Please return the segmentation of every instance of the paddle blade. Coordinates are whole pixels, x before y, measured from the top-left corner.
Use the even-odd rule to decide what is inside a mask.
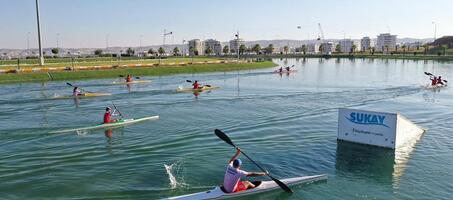
[[[293,192],[286,184],[275,178],[269,175],[270,178],[286,192],[290,193],[294,193]]]
[[[187,80],[185,81],[191,83],[193,81],[189,80]]]
[[[74,87],[72,84],[67,82],[66,84],[72,87]]]
[[[236,147],[229,137],[224,133],[220,130],[219,129],[215,129],[215,133],[217,137],[218,137],[224,141],[232,146]]]
[[[211,85],[205,85],[203,86],[211,87]]]
[[[448,81],[446,80],[442,80],[446,83],[448,83]]]
[[[136,79],[140,79],[140,77],[135,77]]]
[[[119,77],[126,77],[123,75],[119,75]]]

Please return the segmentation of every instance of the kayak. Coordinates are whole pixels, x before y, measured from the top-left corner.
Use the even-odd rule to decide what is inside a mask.
[[[150,83],[153,81],[149,80],[135,80],[130,82],[122,81],[115,81],[111,84],[121,85],[134,84],[139,84]]]
[[[178,87],[176,90],[178,92],[200,92],[212,90],[220,88],[216,86],[203,86],[197,89],[189,88]]]
[[[428,84],[424,86],[426,90],[427,89],[435,89],[445,87],[447,87],[447,84],[442,84],[444,85],[440,84],[434,85]]]
[[[286,73],[290,74],[288,73],[293,73],[297,72],[297,70],[293,70],[287,71],[286,70],[281,72],[278,70],[276,70],[272,73],[277,73],[282,74]]]
[[[159,116],[148,116],[150,117],[145,117],[133,119],[123,119],[116,122],[103,124],[104,123],[86,127],[75,128],[69,129],[61,130],[50,132],[51,133],[62,133],[73,132],[82,131],[99,129],[103,129],[119,127],[137,123],[142,122],[148,120],[155,120],[159,119]]]
[[[253,183],[258,186],[255,188],[239,192],[233,193],[225,193],[222,188],[218,186],[213,189],[208,191],[179,196],[167,198],[169,200],[194,200],[217,199],[223,199],[236,197],[255,194],[269,191],[279,189],[281,188],[273,181],[254,181]],[[323,174],[321,175],[307,176],[297,177],[285,179],[281,179],[282,182],[289,186],[292,186],[305,183],[309,183],[323,180],[327,180],[327,175]]]
[[[54,99],[60,99],[77,98],[94,97],[105,96],[109,96],[112,94],[108,93],[84,93],[78,96],[68,95],[66,95],[60,96],[56,95],[52,98]]]

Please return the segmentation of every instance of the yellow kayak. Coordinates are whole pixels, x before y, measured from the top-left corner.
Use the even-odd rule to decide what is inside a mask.
[[[153,81],[149,80],[135,80],[130,82],[120,81],[116,81],[111,84],[121,85],[134,84],[139,84],[150,83]]]
[[[52,98],[54,99],[61,99],[76,98],[93,97],[105,96],[109,96],[112,94],[108,93],[82,93],[82,94],[78,96],[68,95],[64,95],[62,96],[56,95]]]
[[[220,88],[216,86],[203,86],[197,89],[189,88],[178,87],[176,90],[178,92],[200,92],[212,90]]]

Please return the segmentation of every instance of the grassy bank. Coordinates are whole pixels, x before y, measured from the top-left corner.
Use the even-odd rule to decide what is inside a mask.
[[[213,72],[243,70],[249,69],[268,68],[276,66],[276,64],[267,60],[266,62],[237,63],[219,64],[198,64],[182,66],[165,66],[145,68],[128,68],[122,69],[100,70],[72,71],[66,71],[49,73],[31,73],[9,74],[0,74],[0,84],[9,83],[32,82],[37,82],[57,80],[66,80],[89,79],[112,78],[127,74],[131,74],[134,76],[159,76],[177,74],[187,74],[207,72]]]
[[[172,57],[161,59],[155,59],[131,57],[119,59],[117,58],[76,58],[72,60],[71,58],[56,58],[46,59],[44,67],[64,67],[87,66],[115,65],[128,64],[155,64],[159,63],[163,64],[170,63],[176,63],[199,62],[222,60],[219,58],[215,58],[201,57],[202,56],[193,58],[189,57]],[[23,59],[18,61],[16,60],[6,60],[0,61],[0,69],[6,69],[27,68],[40,68],[37,59]]]

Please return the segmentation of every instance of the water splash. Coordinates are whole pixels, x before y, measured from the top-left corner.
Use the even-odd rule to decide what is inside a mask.
[[[184,187],[188,185],[184,182],[184,180],[182,176],[180,176],[180,175],[182,167],[181,168],[182,164],[180,161],[178,161],[170,165],[168,165],[164,164],[164,165],[166,172],[168,175],[170,183],[170,188],[173,189],[180,187]]]

